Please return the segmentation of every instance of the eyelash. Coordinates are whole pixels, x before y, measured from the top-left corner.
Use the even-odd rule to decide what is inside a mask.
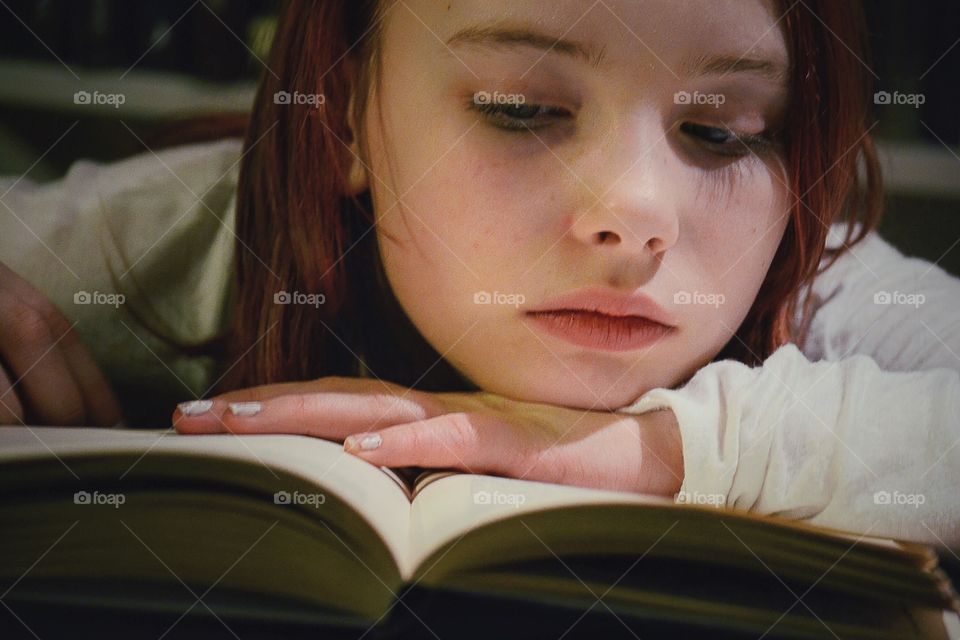
[[[684,133],[698,139],[714,153],[722,157],[739,158],[755,153],[759,155],[769,151],[778,145],[778,136],[767,130],[757,134],[745,134],[726,129],[686,122],[679,127]],[[515,114],[515,110],[530,109],[536,110],[533,115],[545,115],[551,117],[562,117],[570,115],[566,109],[531,104],[515,105],[507,104],[477,103],[471,100],[469,107],[479,113],[494,126],[503,130],[521,134],[550,125],[547,123],[531,126],[527,123],[533,118],[518,118]],[[729,141],[720,143],[712,142],[705,139],[706,135],[719,133],[727,136]]]
[[[525,132],[547,126],[547,124],[540,124],[531,127],[527,122],[530,118],[520,118],[510,114],[510,110],[536,109],[535,115],[558,116],[565,116],[570,115],[566,109],[555,107],[547,107],[535,104],[522,104],[518,105],[508,104],[478,103],[471,100],[470,107],[479,113],[495,126],[508,131]]]
[[[767,129],[758,134],[750,134],[740,133],[727,129],[706,126],[688,122],[681,125],[680,129],[685,133],[701,140],[716,153],[723,156],[736,158],[745,156],[752,153],[759,155],[769,151],[778,145],[778,136]],[[705,141],[703,136],[697,135],[696,131],[709,134],[716,133],[723,134],[729,138],[729,142],[719,143]]]

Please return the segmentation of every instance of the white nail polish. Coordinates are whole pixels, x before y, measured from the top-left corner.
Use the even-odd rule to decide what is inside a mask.
[[[372,435],[368,435],[361,439],[360,444],[360,450],[372,450],[377,448],[381,445],[382,441],[380,434],[374,434]]]
[[[369,434],[360,438],[359,443],[356,435],[348,436],[345,442],[346,448],[351,449],[357,449],[365,451],[376,449],[381,445],[382,441],[380,434]]]
[[[229,403],[228,406],[232,414],[236,416],[253,416],[259,413],[262,407],[261,403],[256,401],[251,402]]]
[[[184,402],[177,405],[182,414],[189,416],[196,416],[209,411],[213,404],[212,400],[193,400],[195,401]]]

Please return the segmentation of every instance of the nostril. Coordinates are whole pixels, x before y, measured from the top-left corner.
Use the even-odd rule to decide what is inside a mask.
[[[606,231],[602,231],[598,233],[598,237],[601,244],[605,244],[610,238],[610,243],[615,244],[620,240],[614,232]]]

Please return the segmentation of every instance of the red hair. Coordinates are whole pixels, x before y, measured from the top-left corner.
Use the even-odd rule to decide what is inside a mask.
[[[731,358],[756,366],[781,345],[791,342],[802,343],[804,335],[795,335],[794,316],[798,304],[802,304],[802,327],[809,316],[812,299],[801,295],[815,278],[879,224],[883,209],[882,173],[870,132],[872,87],[867,66],[869,60],[865,17],[860,2],[833,2],[829,0],[792,4],[788,11],[786,0],[777,3],[783,19],[791,65],[790,104],[784,129],[784,137],[791,203],[789,224],[764,282],[749,313],[730,342],[715,359]],[[836,222],[847,222],[846,237],[837,251],[824,248],[830,225]],[[862,181],[857,168],[862,163],[864,177]]]
[[[229,369],[216,391],[334,375],[355,376],[373,372],[380,378],[425,390],[466,390],[473,386],[432,349],[406,317],[387,284],[378,253],[370,193],[346,198],[347,171],[352,159],[343,143],[353,140],[349,121],[362,122],[370,83],[379,80],[380,3],[375,0],[324,2],[289,0],[280,17],[269,65],[261,80],[247,131],[238,191],[235,308],[225,364]],[[792,67],[791,96],[783,132],[788,185],[793,195],[786,231],[759,293],[747,317],[719,356],[757,365],[782,344],[797,340],[791,323],[802,290],[816,277],[822,257],[830,263],[877,225],[882,209],[881,175],[868,127],[871,91],[862,61],[866,59],[865,21],[859,3],[812,0],[791,5],[779,0]],[[308,104],[275,104],[274,94],[280,91],[325,95],[325,104],[319,111]],[[324,305],[275,304],[275,292],[324,293]],[[851,222],[844,246],[834,253],[824,250],[829,225],[840,220]],[[860,162],[865,170],[865,185],[857,177]]]

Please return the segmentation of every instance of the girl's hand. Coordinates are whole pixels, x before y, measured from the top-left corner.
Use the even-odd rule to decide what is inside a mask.
[[[547,404],[526,403],[487,393],[425,393],[385,382],[359,378],[327,377],[312,381],[269,385],[235,391],[207,400],[182,403],[173,414],[173,426],[182,434],[230,432],[237,434],[264,433],[302,434],[343,442],[345,450],[378,466],[398,467],[455,468],[472,473],[481,473],[580,486],[673,496],[683,483],[683,465],[680,435],[674,414],[669,409],[635,416],[616,412],[575,410]]]
[[[71,324],[46,296],[0,262],[0,425],[62,425],[113,426],[122,419],[121,409],[113,392],[91,356],[74,331]]]

